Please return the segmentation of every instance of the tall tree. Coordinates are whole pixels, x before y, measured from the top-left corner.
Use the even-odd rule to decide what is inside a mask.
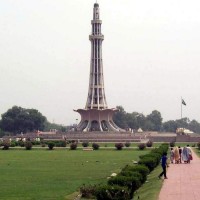
[[[6,112],[7,113],[2,114],[2,118],[0,122],[0,128],[4,131],[12,132],[16,134],[17,133],[21,133],[21,132],[25,133],[29,131],[39,130],[43,130],[44,128],[44,124],[46,120],[46,116],[45,118],[38,110],[34,109],[26,109],[21,107],[15,106],[13,106],[13,107]]]

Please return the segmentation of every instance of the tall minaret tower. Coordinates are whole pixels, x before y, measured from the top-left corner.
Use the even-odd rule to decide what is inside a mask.
[[[89,38],[91,42],[91,51],[90,72],[90,77],[87,102],[85,109],[94,109],[92,108],[99,109],[106,109],[107,107],[104,86],[103,70],[102,51],[102,42],[104,39],[104,37],[101,32],[101,26],[102,22],[100,19],[99,4],[95,2],[93,10],[93,20],[91,21],[92,27],[92,32]]]
[[[117,132],[125,130],[119,128],[112,120],[113,115],[116,109],[108,109],[105,95],[104,84],[103,70],[102,49],[102,44],[104,37],[101,32],[101,26],[102,22],[100,19],[100,15],[99,4],[95,2],[93,10],[93,20],[91,21],[92,27],[92,32],[88,39],[91,41],[91,54],[89,84],[88,95],[86,104],[85,109],[79,109],[74,111],[78,112],[81,116],[81,121],[78,125],[76,130],[81,131],[88,132],[93,131],[112,131]]]

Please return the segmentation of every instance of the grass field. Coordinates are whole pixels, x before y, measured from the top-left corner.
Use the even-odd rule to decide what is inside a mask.
[[[117,172],[118,171],[127,164],[132,162],[132,160],[137,160],[139,155],[148,153],[147,151],[131,150],[124,150],[120,151],[112,150],[106,150],[90,151],[88,152],[80,150],[73,151],[67,150],[55,150],[51,151],[47,150],[33,150],[29,151],[23,150],[10,150],[6,151],[0,150],[0,199],[7,200],[38,200],[42,199],[55,200],[65,199],[66,196],[78,190],[81,185],[84,184],[105,182],[107,177],[113,172]]]

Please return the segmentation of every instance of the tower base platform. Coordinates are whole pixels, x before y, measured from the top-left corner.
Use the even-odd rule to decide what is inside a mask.
[[[94,131],[98,131],[102,132],[105,131],[120,132],[124,132],[124,130],[118,127],[113,121],[113,115],[115,111],[118,111],[115,109],[80,109],[76,110],[73,110],[77,112],[81,115],[81,120],[79,124],[77,126],[77,131],[89,132]]]

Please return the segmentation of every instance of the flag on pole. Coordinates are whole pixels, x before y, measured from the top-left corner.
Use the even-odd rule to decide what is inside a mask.
[[[184,100],[182,98],[182,104],[186,106],[186,104]]]

